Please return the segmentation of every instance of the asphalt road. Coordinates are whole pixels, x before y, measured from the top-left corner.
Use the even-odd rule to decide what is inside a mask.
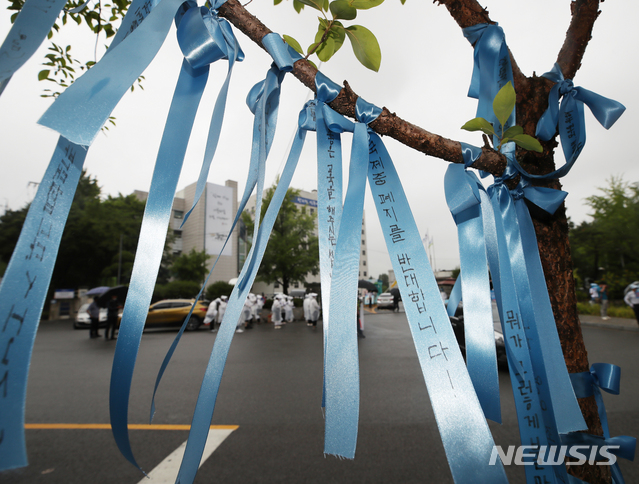
[[[358,446],[354,461],[323,457],[323,418],[320,406],[322,390],[322,328],[313,329],[298,321],[277,331],[267,324],[234,336],[212,424],[239,426],[201,466],[196,483],[447,483],[452,481],[404,313],[383,312],[366,316],[366,338],[359,341],[361,398]],[[26,419],[28,424],[108,424],[109,380],[115,341],[89,340],[87,330],[73,330],[71,321],[42,322],[35,344],[30,372]],[[108,429],[27,429],[26,434],[30,466],[0,473],[0,484],[139,483],[144,476],[121,456]],[[590,361],[614,363],[622,367],[622,387],[620,396],[604,395],[612,435],[639,436],[639,379],[636,371],[639,331],[584,326]],[[154,424],[189,424],[215,335],[205,330],[185,334],[159,389]],[[176,331],[145,332],[135,373],[129,413],[129,423],[148,423],[149,404],[157,371]],[[185,430],[130,430],[132,448],[142,469],[152,470],[188,437]],[[489,423],[497,445],[517,445],[518,431],[508,374],[500,373],[503,425]],[[639,470],[634,463],[619,461],[627,483],[639,482]],[[512,484],[525,482],[521,468],[508,465],[507,473]]]

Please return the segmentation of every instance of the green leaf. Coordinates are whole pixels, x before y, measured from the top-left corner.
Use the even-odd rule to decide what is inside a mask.
[[[333,15],[335,19],[351,20],[355,19],[357,15],[357,11],[354,7],[350,6],[347,0],[336,0],[330,3],[330,10]]]
[[[378,71],[381,63],[381,50],[377,40],[373,33],[364,27],[357,25],[346,27],[345,32],[351,43],[355,55],[362,65],[376,72]]]
[[[274,5],[279,5],[282,1],[283,0],[274,0]]]
[[[493,127],[485,118],[477,117],[465,123],[461,128],[468,131],[481,131],[488,135],[494,135],[495,133]]]
[[[348,0],[348,2],[353,8],[360,9],[369,9],[377,6],[383,3],[384,0]]]
[[[41,81],[47,79],[49,75],[50,71],[48,70],[43,70],[39,72],[38,76],[38,80]]]
[[[320,11],[323,11],[324,1],[325,0],[297,0],[301,3],[316,9]]]
[[[322,62],[327,62],[332,57],[335,52],[335,43],[332,37],[329,35],[326,39],[317,49],[315,53]],[[323,34],[322,32],[318,32],[315,39],[316,41],[315,45],[320,41]]]
[[[286,43],[291,46],[294,50],[303,55],[303,51],[300,45],[297,40],[292,37],[287,35],[283,35],[283,37]]]
[[[299,0],[293,0],[293,6],[296,11],[298,14],[303,10],[304,6],[304,4]]]
[[[504,132],[503,137],[504,138],[510,138],[520,134],[523,134],[523,127],[515,125],[509,128]]]
[[[543,148],[540,143],[537,139],[529,135],[523,134],[519,134],[510,138],[520,147],[530,151],[543,152]]]
[[[493,103],[493,110],[497,118],[502,126],[505,125],[510,115],[514,109],[516,101],[516,94],[511,82],[510,81],[502,87],[495,97]]]

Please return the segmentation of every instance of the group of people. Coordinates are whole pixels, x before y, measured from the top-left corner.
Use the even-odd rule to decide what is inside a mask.
[[[111,298],[107,303],[107,316],[105,332],[105,339],[110,340],[115,339],[115,331],[118,321],[119,310],[121,306],[116,294],[113,294]],[[96,295],[87,309],[90,320],[90,337],[91,339],[100,337],[99,330],[100,307],[98,303],[99,299]]]
[[[294,302],[293,297],[282,294],[276,294],[271,309],[271,320],[274,325],[274,329],[279,329],[288,322],[294,322]],[[304,314],[304,318],[307,322],[307,326],[316,326],[320,313],[320,306],[316,299],[318,294],[310,293],[305,296],[303,306]]]
[[[602,281],[601,284],[591,283],[590,294],[590,303],[593,304],[597,303],[601,305],[600,308],[600,314],[603,320],[611,319],[607,315],[608,308],[609,304],[608,293],[608,287],[606,283]]]

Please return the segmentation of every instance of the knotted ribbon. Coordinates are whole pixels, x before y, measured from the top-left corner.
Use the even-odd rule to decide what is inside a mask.
[[[482,220],[484,216],[492,216],[492,209],[489,214],[484,214],[490,206],[482,205],[479,190],[480,182],[475,174],[466,170],[464,166],[457,164],[450,164],[444,179],[446,199],[458,231],[461,272],[456,284],[461,281],[462,298],[464,302],[464,324],[467,368],[486,418],[500,423],[499,383],[495,345],[486,245]],[[447,308],[449,316],[454,316],[458,301],[452,294]]]
[[[356,113],[357,123],[353,123],[324,105],[323,114],[328,129],[334,133],[353,132],[348,185],[335,253],[335,259],[331,282],[329,311],[331,316],[330,329],[326,337],[325,386],[325,404],[326,412],[324,453],[354,459],[357,437],[359,410],[359,369],[356,326],[357,316],[357,291],[363,211],[369,143],[369,130],[367,125],[381,113],[380,109],[359,98],[356,103]]]
[[[494,442],[467,370],[440,295],[438,287],[402,186],[392,161],[380,137],[376,133],[370,132],[368,179],[386,243],[396,276],[420,364],[453,478],[456,483],[474,483],[478,482],[503,483],[507,481],[501,461],[494,466],[488,465]]]
[[[536,136],[547,141],[555,135],[558,127],[566,164],[554,172],[543,175],[526,175],[531,178],[556,179],[568,173],[582,150],[586,140],[584,104],[588,106],[595,117],[602,126],[609,129],[625,111],[625,106],[618,102],[604,97],[581,87],[574,87],[572,80],[565,80],[559,66],[556,62],[551,71],[541,75],[556,83],[552,88],[549,95],[548,107],[538,122],[536,130]],[[519,166],[518,171],[526,174]]]
[[[160,145],[147,201],[131,278],[129,295],[124,309],[114,357],[110,393],[110,410],[113,434],[120,451],[132,464],[139,468],[131,450],[128,434],[128,404],[132,378],[140,342],[162,255],[175,192],[192,127],[208,77],[209,63],[222,57],[219,47],[212,40],[209,29],[212,23],[203,21],[204,17],[209,15],[208,10],[197,7],[194,2],[184,2],[175,16],[180,46],[185,56]],[[154,11],[143,24],[144,25],[151,19]],[[134,39],[135,32],[128,38]]]
[[[505,40],[503,29],[495,24],[479,24],[462,29],[464,36],[474,47],[474,66],[468,96],[478,99],[477,117],[482,117],[492,124],[496,132],[500,132],[502,128],[501,124],[494,113],[492,103],[499,90],[510,81],[514,86],[514,81],[509,52]],[[515,124],[515,109],[503,127],[504,131]]]
[[[628,436],[620,436],[611,438],[608,425],[607,416],[601,390],[617,396],[620,392],[620,383],[621,369],[617,365],[602,363],[596,363],[591,366],[590,371],[572,374],[570,376],[577,398],[584,398],[594,395],[603,432],[605,441],[600,437],[588,434],[574,433],[562,435],[562,442],[566,445],[584,444],[597,446],[606,445],[618,445],[619,449],[610,451],[616,455],[632,461],[634,457],[636,445],[636,439]],[[624,482],[617,462],[611,468],[614,484],[623,484]]]
[[[262,185],[258,185],[258,196],[260,200],[263,187],[264,167],[272,139],[275,133],[276,109],[279,102],[280,87],[284,74],[292,69],[293,62],[284,43],[277,44],[269,42],[273,58],[278,59],[279,65],[273,64],[265,79],[256,85],[249,94],[247,101],[248,106],[255,115],[253,138],[254,142],[249,169],[249,174],[243,195],[235,217],[223,246],[215,261],[190,310],[164,359],[157,376],[151,403],[150,420],[152,420],[155,413],[155,397],[164,373],[183,334],[194,309],[206,286],[241,216],[261,174]],[[279,38],[276,34],[268,34],[265,38],[275,36]],[[264,123],[265,119],[269,119],[269,123]]]
[[[254,264],[245,263],[238,279],[247,281],[243,288],[237,283],[232,292],[219,330],[216,337],[212,353],[206,369],[202,385],[197,400],[184,456],[176,482],[183,484],[193,483],[206,441],[225,364],[237,323],[245,301],[256,275],[267,245],[270,234],[289,186],[300,156],[307,130],[314,128],[313,115],[309,112],[315,101],[310,101],[301,112],[299,118],[299,126],[285,166],[262,223],[259,228],[247,260],[255,260]]]

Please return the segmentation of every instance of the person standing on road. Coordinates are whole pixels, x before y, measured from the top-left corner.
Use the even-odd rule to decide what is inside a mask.
[[[271,309],[271,320],[274,324],[274,329],[281,329],[282,321],[282,305],[281,296],[277,295],[274,299]]]
[[[599,288],[599,297],[601,304],[600,313],[603,320],[611,319],[607,316],[607,312],[609,303],[607,289],[607,284],[604,282],[602,282]]]
[[[97,303],[98,297],[94,297],[92,302],[89,306],[87,310],[89,314],[90,320],[90,338],[95,338],[99,337],[99,319],[100,309]]]
[[[307,322],[307,326],[312,326],[312,323],[310,317],[310,310],[309,312],[310,304],[310,298],[311,300],[310,294],[306,294],[303,303],[303,308],[304,318]]]
[[[312,327],[316,327],[320,314],[320,307],[316,299],[317,294],[311,292],[309,299],[309,316]]]
[[[204,324],[210,324],[210,332],[216,332],[215,324],[218,311],[221,301],[221,297],[218,297],[209,304],[204,320]]]
[[[117,323],[120,305],[116,294],[113,294],[111,298],[107,304],[107,318],[105,332],[105,340],[111,340],[115,339],[115,331]],[[108,336],[110,331],[110,337]]]
[[[634,311],[638,323],[639,325],[639,287],[634,289],[630,289],[626,294],[624,298],[624,302],[631,307]]]

